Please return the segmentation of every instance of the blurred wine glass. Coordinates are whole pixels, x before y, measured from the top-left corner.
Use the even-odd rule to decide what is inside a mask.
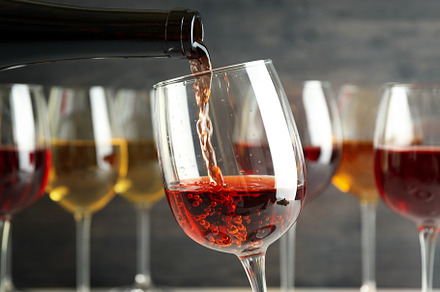
[[[265,257],[267,248],[291,227],[298,217],[303,205],[306,179],[304,157],[296,126],[283,89],[271,61],[267,60],[246,63],[210,70],[160,83],[154,87],[153,101],[154,105],[155,137],[158,147],[159,160],[162,169],[167,200],[177,222],[190,238],[207,248],[236,255],[242,263],[254,292],[266,292]]]
[[[431,292],[433,281],[434,255],[436,240],[440,225],[440,92],[440,84],[388,84],[383,88],[376,126],[374,144],[374,166],[376,181],[382,200],[391,210],[416,224],[419,234],[421,248],[422,268],[421,292]]]
[[[153,134],[149,93],[145,90],[119,89],[116,94],[116,103],[115,107],[127,146],[128,159],[127,172],[125,177],[121,178],[116,187],[116,191],[127,200],[135,207],[137,218],[137,271],[134,282],[131,286],[111,289],[111,291],[130,291],[134,292],[149,291],[159,291],[160,289],[153,284],[151,276],[150,261],[150,213],[151,209],[164,195],[161,171],[158,163],[156,149]]]
[[[0,197],[0,219],[2,223],[2,242],[0,276],[0,292],[13,291],[11,275],[11,253],[7,250],[10,243],[10,236],[11,222],[13,215],[35,203],[44,193],[44,189],[47,182],[51,160],[49,126],[43,89],[39,86],[20,84],[1,84],[0,89]]]
[[[121,137],[116,123],[112,105],[112,95],[110,91],[100,86],[71,88],[63,87],[54,87],[50,89],[49,102],[49,112],[52,140],[52,169],[50,173],[50,182],[47,189],[51,199],[69,212],[73,214],[76,224],[77,248],[77,291],[86,292],[90,291],[90,230],[92,214],[103,208],[115,195],[114,188],[120,176],[124,176],[126,172],[126,162],[127,158],[125,141]]]
[[[289,102],[296,122],[304,153],[307,172],[307,188],[306,203],[315,198],[324,191],[325,188],[329,186],[332,177],[338,165],[340,156],[342,139],[341,135],[341,125],[337,108],[330,83],[323,81],[314,80],[304,81],[301,85],[287,87],[286,90]],[[295,245],[296,223],[290,229],[280,240],[280,262],[281,292],[294,291]]]
[[[373,169],[373,140],[376,116],[379,102],[376,90],[366,87],[362,87],[346,84],[341,89],[338,98],[338,106],[341,120],[343,137],[341,161],[332,181],[335,186],[343,192],[354,196],[360,200],[361,214],[362,284],[361,288],[362,292],[372,292],[376,291],[375,269],[375,247],[376,225],[376,211],[379,198],[379,194],[375,183]]]

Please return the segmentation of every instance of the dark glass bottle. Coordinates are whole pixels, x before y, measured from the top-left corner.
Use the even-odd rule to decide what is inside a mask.
[[[203,41],[203,26],[201,18],[197,11],[182,9],[166,11],[162,10],[123,10],[86,8],[58,5],[26,0],[0,0],[0,70],[21,65],[52,61],[79,59],[129,57],[151,57],[198,58],[198,51],[193,43]]]

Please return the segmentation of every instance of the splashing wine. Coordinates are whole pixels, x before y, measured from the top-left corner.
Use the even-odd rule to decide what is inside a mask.
[[[220,168],[218,167],[215,152],[212,146],[211,139],[213,131],[212,124],[209,114],[209,98],[211,90],[212,77],[212,73],[209,74],[203,74],[197,77],[194,83],[193,88],[198,106],[199,106],[199,118],[197,122],[197,132],[199,137],[202,153],[207,169],[210,181],[218,185],[223,185],[223,177]],[[200,54],[200,57],[195,59],[189,59],[191,73],[195,74],[206,71],[210,71],[212,68],[211,60],[206,46],[200,42],[195,42],[194,45],[197,50]]]

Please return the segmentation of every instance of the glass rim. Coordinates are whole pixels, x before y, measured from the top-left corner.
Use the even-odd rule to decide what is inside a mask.
[[[389,82],[391,83],[386,83],[382,86],[385,88],[401,87],[408,88],[440,88],[440,83],[405,83],[393,82]]]
[[[26,86],[30,88],[33,88],[40,89],[44,88],[44,86],[40,84],[34,83],[26,83],[16,82],[18,83],[11,82],[7,82],[5,83],[0,83],[0,88],[11,88],[11,87],[20,85],[21,86]]]
[[[189,74],[178,77],[173,78],[163,81],[157,83],[152,87],[155,89],[162,87],[164,87],[175,84],[184,82],[186,81],[195,79],[195,77],[210,74],[225,72],[229,72],[241,69],[255,66],[262,65],[272,64],[272,59],[261,59],[258,60],[241,63],[220,67],[209,70],[204,71],[194,74]]]
[[[120,89],[115,87],[103,85],[96,84],[98,85],[90,85],[72,84],[68,85],[52,84],[53,85],[44,86],[49,90],[55,89],[66,90],[87,90],[93,88],[101,88],[107,90],[117,90]]]

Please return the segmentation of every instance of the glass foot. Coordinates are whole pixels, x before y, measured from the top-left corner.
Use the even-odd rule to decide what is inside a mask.
[[[365,283],[361,286],[360,291],[361,292],[376,292],[376,283],[371,281]]]
[[[153,286],[151,287],[141,287],[138,285],[134,284],[130,286],[117,287],[113,288],[108,292],[166,292],[171,290],[166,288]]]
[[[13,283],[9,281],[5,281],[5,292],[21,292],[21,290],[17,289]]]
[[[15,287],[7,287],[5,290],[5,292],[23,292]]]

